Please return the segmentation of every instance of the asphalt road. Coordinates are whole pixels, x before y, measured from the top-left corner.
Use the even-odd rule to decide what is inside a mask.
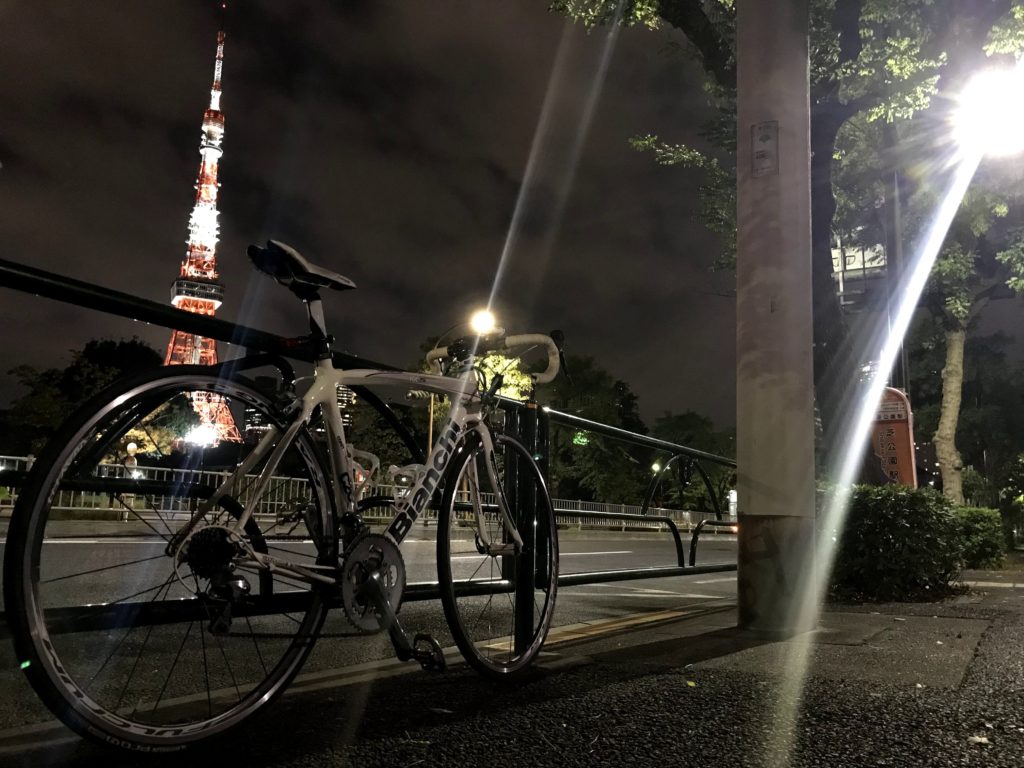
[[[552,634],[572,632],[584,624],[597,632],[618,627],[617,621],[644,621],[644,616],[659,616],[662,612],[728,604],[735,600],[735,574],[726,572],[678,577],[636,580],[565,587],[559,590]],[[386,636],[356,634],[340,610],[329,613],[322,637],[293,686],[296,692],[330,690],[365,675],[378,676],[406,672],[409,665],[397,665]],[[670,535],[587,531],[561,531],[560,536],[561,573],[570,573],[676,565],[676,554]],[[23,754],[23,750],[68,740],[68,731],[47,725],[53,721],[22,677],[8,641],[0,642],[0,685],[6,694],[0,701],[0,765],[4,755]],[[418,527],[402,546],[409,582],[436,581],[433,529]],[[438,601],[405,603],[399,616],[409,631],[431,633],[449,652],[449,659],[457,660]],[[60,557],[52,560],[70,573],[102,568],[110,553],[85,536],[59,543]],[[697,564],[734,563],[736,556],[735,537],[709,535],[702,539]],[[156,553],[155,543],[128,538],[107,546],[116,548],[117,561],[137,560],[145,564]],[[77,597],[70,591],[65,597],[73,604]],[[83,656],[89,656],[91,649],[82,649]],[[7,544],[1,541],[0,555]]]

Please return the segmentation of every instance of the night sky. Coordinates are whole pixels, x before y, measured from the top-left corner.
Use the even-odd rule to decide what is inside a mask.
[[[326,314],[342,349],[398,365],[411,364],[423,339],[448,328],[488,298],[526,172],[530,151],[550,84],[549,118],[494,306],[509,332],[564,330],[570,353],[588,354],[632,386],[649,421],[666,409],[701,411],[723,426],[734,422],[735,365],[733,276],[708,271],[720,247],[695,218],[697,173],[662,167],[627,146],[629,136],[653,132],[670,141],[694,142],[707,110],[699,68],[682,54],[683,38],[672,31],[624,30],[618,37],[585,141],[578,143],[608,33],[571,27],[540,0],[409,3],[234,2],[229,9],[222,107],[227,121],[221,172],[219,264],[227,296],[218,316],[289,335],[303,332],[304,312],[291,294],[249,268],[244,246],[274,237],[357,282],[358,290],[330,296]],[[201,119],[209,97],[218,19],[208,2],[11,2],[0,5],[0,73],[0,227],[2,257],[165,302],[183,256],[196,173]],[[0,291],[0,406],[19,393],[7,370],[16,365],[61,366],[90,338],[139,336],[163,351],[169,331],[5,290]]]

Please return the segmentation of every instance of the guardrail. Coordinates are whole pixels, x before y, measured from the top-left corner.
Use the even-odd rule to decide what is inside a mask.
[[[198,315],[124,293],[0,258],[0,286],[115,315],[207,337],[279,358],[311,361],[314,356],[312,351],[290,340],[268,332],[216,318]],[[518,432],[540,461],[543,471],[548,474],[548,446],[551,424],[575,427],[616,439],[670,452],[673,457],[682,457],[691,462],[706,484],[718,518],[723,514],[706,473],[696,462],[705,461],[735,467],[733,460],[550,409],[529,408],[515,401],[506,401],[508,424]],[[678,566],[567,574],[559,578],[559,585],[583,584],[737,570],[734,563],[699,566],[684,564],[677,526],[665,517],[645,514],[650,509],[650,492],[639,513],[603,513],[618,520],[658,522],[669,526],[676,540]],[[424,462],[423,449],[402,425],[390,407],[369,390],[358,388],[357,393],[384,415],[405,444],[415,461]],[[339,367],[399,369],[344,352],[334,352],[334,360]],[[434,599],[439,596],[437,584],[410,584],[406,594],[408,600]],[[6,472],[8,481],[23,472]],[[226,369],[238,363],[228,360],[222,364]]]
[[[663,462],[648,485],[639,514],[645,514],[650,509],[656,491],[673,465],[682,464],[684,483],[688,483],[694,471],[700,476],[705,485],[717,519],[724,518],[720,502],[708,474],[700,462],[707,462],[736,469],[735,460],[702,451],[620,428],[596,422],[571,414],[545,407],[543,410],[552,424],[575,428],[641,447],[667,452],[671,457]]]
[[[558,528],[582,528],[659,531],[670,527],[690,531],[704,520],[701,513],[688,510],[656,508],[642,512],[638,505],[632,505],[552,498]],[[149,489],[164,487],[168,488],[204,485],[216,488],[229,474],[225,471],[197,470],[139,465],[108,464],[102,466],[106,476],[151,482]],[[309,498],[307,479],[281,476],[272,478],[254,513],[260,519],[286,520],[297,509],[297,505]],[[83,490],[60,490],[55,497],[52,506],[63,511],[87,514],[91,510],[122,514],[127,512],[122,504],[111,506],[109,500]],[[18,489],[24,478],[32,457],[0,456],[0,487],[10,491],[0,497],[0,515],[16,501]],[[405,486],[382,483],[367,486],[360,498],[380,498],[382,502],[363,511],[368,522],[386,522],[392,515],[391,500],[408,490]],[[159,494],[147,496],[145,508],[172,521],[178,514],[191,514],[195,501],[180,495]],[[426,524],[436,521],[436,511],[429,508],[419,518]],[[494,503],[491,494],[484,494],[484,503]],[[243,491],[238,499],[247,504]],[[255,476],[247,476],[251,482]]]

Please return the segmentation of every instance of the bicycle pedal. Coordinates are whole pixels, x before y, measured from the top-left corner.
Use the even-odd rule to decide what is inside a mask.
[[[413,656],[421,665],[424,670],[443,672],[447,669],[447,663],[439,643],[429,634],[420,633],[415,636],[413,643]],[[428,648],[420,647],[424,642]]]

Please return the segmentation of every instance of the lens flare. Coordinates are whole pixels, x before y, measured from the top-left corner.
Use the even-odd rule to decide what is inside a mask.
[[[950,169],[946,192],[924,236],[918,244],[895,292],[899,302],[893,321],[881,315],[856,344],[862,359],[876,359],[878,375],[868,377],[850,391],[840,411],[840,434],[844,435],[842,450],[829,464],[829,475],[837,481],[826,498],[818,521],[814,574],[793,598],[798,617],[795,626],[816,626],[847,513],[853,485],[857,477],[886,379],[884,373],[892,369],[933,265],[980,160],[980,152],[961,152],[961,159]],[[794,745],[792,735],[802,700],[802,692],[812,651],[811,637],[804,635],[792,639],[784,649],[786,674],[781,687],[772,730],[767,736],[764,748],[771,765],[788,766]]]
[[[599,61],[586,91],[582,105],[575,105],[579,84],[573,80],[572,70],[580,65],[574,60],[573,39],[578,33],[570,20],[566,22],[535,131],[526,168],[493,281],[488,307],[493,306],[503,278],[515,252],[524,229],[538,230],[539,254],[546,259],[549,255],[559,228],[562,216],[603,87],[618,38],[625,0],[619,0],[614,17],[607,26]],[[566,136],[566,126],[558,124],[554,114],[568,104],[572,104],[581,111],[575,129]],[[538,282],[535,275],[530,282]]]
[[[1019,63],[1015,68],[991,69],[979,73],[970,80],[959,97],[959,102],[952,119],[955,137],[960,147],[967,153],[985,154],[992,156],[1006,156],[1024,150],[1024,68]]]
[[[193,427],[185,436],[185,441],[190,444],[205,447],[209,447],[216,444],[218,435],[216,429],[207,423]]]

